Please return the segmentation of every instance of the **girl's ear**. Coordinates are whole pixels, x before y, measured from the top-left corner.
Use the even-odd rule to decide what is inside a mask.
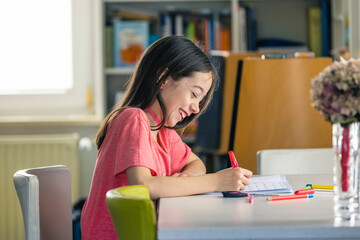
[[[159,77],[158,81],[160,81],[160,80],[168,70],[168,68],[166,68],[161,74]]]
[[[169,80],[167,79],[161,84],[160,89],[163,89],[165,87]]]

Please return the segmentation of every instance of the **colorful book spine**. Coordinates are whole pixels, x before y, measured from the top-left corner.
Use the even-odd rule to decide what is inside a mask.
[[[209,39],[210,44],[209,47],[210,45],[210,50],[214,50],[216,49],[215,46],[215,40],[214,25],[214,19],[210,18],[212,19],[209,19],[209,35],[210,41]]]
[[[160,18],[161,20],[162,36],[168,36],[173,34],[173,20],[170,14],[168,13],[162,13]]]
[[[246,10],[243,6],[239,4],[238,7],[237,11],[238,11],[239,37],[239,51],[242,52],[249,50],[247,48],[247,33],[248,35],[247,28],[247,23]]]
[[[105,66],[109,68],[113,67],[114,66],[113,59],[113,46],[114,48],[113,39],[113,26],[106,26],[105,29],[105,57],[106,55],[105,62]]]
[[[181,14],[176,14],[175,17],[175,34],[179,36],[183,36],[184,35],[183,24],[183,15]]]
[[[221,49],[219,50],[229,51],[231,49],[230,42],[230,37],[231,39],[230,32],[230,28],[229,26],[225,26],[223,25],[221,29]]]
[[[209,26],[210,28],[209,20],[205,18],[203,18],[201,23],[202,25],[202,36],[204,47],[205,52],[207,52],[207,54],[210,50],[210,35]]]
[[[251,51],[255,51],[256,49],[256,26],[255,13],[255,9],[251,7],[246,7],[246,11],[247,27],[247,50]]]
[[[308,10],[308,16],[309,22],[308,20],[309,26],[308,25],[309,37],[309,45],[310,51],[314,52],[316,57],[317,57],[321,56],[322,52],[321,33],[321,9],[317,7],[310,7]]]
[[[215,50],[220,50],[221,48],[221,39],[220,32],[221,34],[220,19],[219,14],[216,10],[213,15],[213,26],[214,42],[214,46]]]
[[[187,37],[193,41],[195,41],[195,26],[193,21],[189,21],[191,22],[188,22],[186,31]]]

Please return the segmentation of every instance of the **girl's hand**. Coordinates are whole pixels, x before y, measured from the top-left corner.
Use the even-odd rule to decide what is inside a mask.
[[[218,180],[217,183],[217,191],[234,191],[245,190],[246,186],[250,184],[250,179],[248,179],[252,176],[252,172],[246,169],[240,168],[241,167],[238,167],[234,168],[228,168],[220,171],[214,174],[216,175]]]

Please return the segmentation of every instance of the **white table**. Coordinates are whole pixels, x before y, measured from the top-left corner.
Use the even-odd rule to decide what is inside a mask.
[[[222,195],[197,195],[185,197],[167,198],[160,199],[158,218],[158,240],[173,239],[305,239],[360,239],[360,226],[352,227],[335,227],[333,219],[333,195],[328,193],[316,193],[314,198],[278,201],[267,201],[265,197],[255,197],[252,204],[248,203],[248,198],[223,198]],[[332,175],[288,175],[287,180],[292,186],[294,190],[303,188],[307,183],[320,184],[333,184],[332,179]]]

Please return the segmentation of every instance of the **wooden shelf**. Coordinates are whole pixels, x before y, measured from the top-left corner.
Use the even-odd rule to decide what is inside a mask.
[[[133,73],[134,69],[134,67],[127,67],[125,68],[106,68],[105,70],[105,74],[108,75],[131,75]]]

